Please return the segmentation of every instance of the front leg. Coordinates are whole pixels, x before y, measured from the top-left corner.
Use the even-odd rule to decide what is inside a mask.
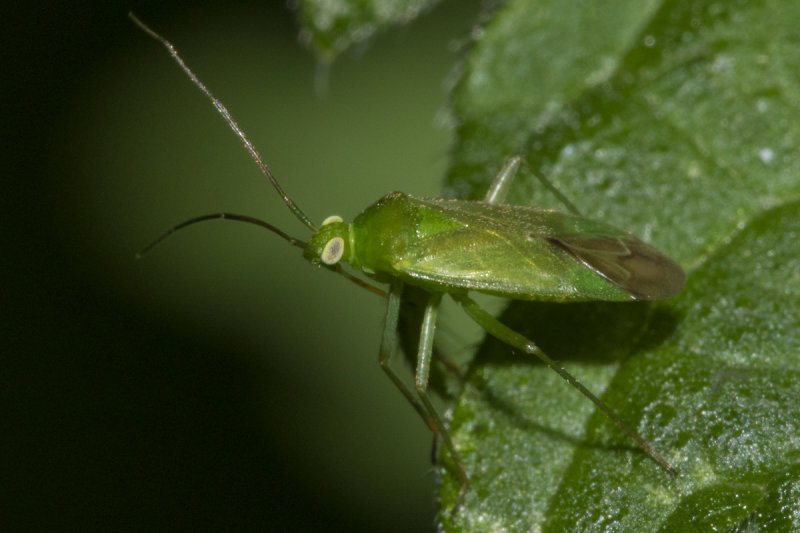
[[[431,293],[424,311],[423,320],[421,328],[415,378],[416,390],[422,404],[435,428],[435,432],[440,435],[451,457],[459,478],[460,488],[452,513],[456,513],[460,506],[466,491],[468,480],[462,462],[453,442],[450,433],[442,419],[434,407],[427,391],[433,350],[433,341],[435,333],[437,315],[442,296],[442,293]]]
[[[396,279],[390,289],[385,322],[379,357],[381,367],[394,384],[403,394],[437,437],[441,437],[453,461],[460,483],[460,489],[452,512],[456,513],[461,504],[467,487],[467,476],[446,425],[434,407],[427,390],[431,366],[436,319],[442,295],[438,293],[430,294],[424,311],[419,343],[415,379],[416,397],[391,368],[389,363],[398,343],[397,331],[402,293],[404,284]]]
[[[431,430],[438,435],[436,426],[423,406],[411,391],[390,366],[390,359],[396,350],[398,343],[397,327],[399,319],[401,300],[404,285],[400,280],[395,280],[390,287],[384,327],[379,354],[379,362],[382,369],[394,384],[412,405]]]

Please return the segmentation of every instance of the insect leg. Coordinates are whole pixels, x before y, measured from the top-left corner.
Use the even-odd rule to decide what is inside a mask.
[[[476,302],[465,295],[453,295],[468,315],[491,335],[505,343],[526,353],[536,356],[550,368],[555,371],[564,379],[595,404],[602,411],[619,427],[624,431],[645,451],[660,465],[672,475],[677,475],[678,471],[672,466],[637,432],[606,404],[585,387],[578,380],[545,354],[535,343],[500,322],[479,306]]]
[[[566,195],[559,190],[553,183],[544,176],[534,171],[533,173],[542,184],[552,192],[571,214],[578,216],[583,216],[574,204],[568,199]]]
[[[399,281],[394,281],[391,286],[389,294],[384,329],[380,347],[379,358],[380,366],[390,379],[412,405],[433,432],[438,433],[434,422],[421,403],[390,366],[390,360],[398,345],[397,326],[399,318],[400,306],[403,289],[403,283]]]
[[[441,436],[455,466],[459,477],[460,489],[452,513],[457,512],[465,493],[468,480],[459,455],[456,450],[448,429],[434,407],[427,391],[429,377],[432,358],[433,344],[437,316],[442,294],[438,293],[432,293],[429,298],[425,309],[421,328],[415,382],[417,394],[435,427],[434,431]]]
[[[484,201],[491,204],[500,204],[504,203],[509,189],[517,172],[521,165],[523,159],[519,156],[514,156],[508,159],[491,184],[484,198]],[[578,216],[583,216],[575,205],[550,181],[542,175],[534,171],[533,173],[540,182],[555,195],[558,199],[566,208],[571,213]]]
[[[380,350],[379,361],[382,369],[420,415],[436,437],[441,436],[457,470],[461,487],[452,512],[457,512],[466,489],[467,479],[462,463],[444,423],[433,406],[427,392],[427,388],[432,356],[436,317],[442,294],[431,295],[425,308],[420,336],[415,382],[418,399],[389,366],[390,359],[398,344],[397,328],[399,317],[401,300],[404,284],[396,279],[392,284],[389,293],[385,324]]]
[[[510,186],[513,181],[513,179],[520,167],[522,160],[520,156],[513,156],[507,160],[502,168],[495,177],[484,198],[484,201],[491,204],[500,204],[504,203]]]

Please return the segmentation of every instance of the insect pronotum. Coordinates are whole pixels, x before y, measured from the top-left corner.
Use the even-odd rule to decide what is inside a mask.
[[[314,233],[309,242],[294,238],[268,223],[245,215],[219,213],[196,217],[171,228],[139,253],[139,257],[173,233],[192,224],[215,219],[228,219],[262,226],[302,249],[306,260],[336,272],[367,289],[386,297],[386,292],[342,269],[343,262],[372,280],[389,285],[387,312],[379,354],[380,366],[447,448],[461,485],[454,509],[459,507],[469,482],[461,459],[444,422],[432,404],[428,391],[436,318],[442,296],[447,293],[490,335],[525,353],[534,355],[589,399],[671,475],[678,472],[620,416],[538,348],[537,344],[499,322],[467,295],[470,290],[513,299],[563,302],[596,300],[609,301],[660,300],[677,294],[684,288],[686,275],[677,263],[627,232],[572,214],[526,206],[509,205],[502,203],[522,159],[512,156],[494,180],[482,201],[423,199],[393,191],[365,209],[350,225],[338,217],[328,217],[318,229],[281,187],[262,158],[224,106],[183,62],[173,45],[130,13],[130,18],[146,33],[163,44],[192,82],[204,93],[240,140],[292,213]],[[397,329],[404,285],[411,285],[428,293],[420,331],[414,389],[409,388],[388,365],[398,345]]]

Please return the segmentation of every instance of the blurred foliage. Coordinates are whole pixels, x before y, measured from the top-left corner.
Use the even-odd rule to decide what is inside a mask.
[[[302,26],[301,39],[311,46],[321,61],[330,62],[351,46],[365,41],[381,30],[395,25],[409,23],[426,10],[437,4],[439,0],[296,0],[297,15]]]

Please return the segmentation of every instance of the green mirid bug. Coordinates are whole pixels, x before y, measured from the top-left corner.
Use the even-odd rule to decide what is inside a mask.
[[[679,294],[685,285],[686,275],[677,263],[631,234],[578,215],[526,206],[509,205],[502,203],[522,159],[512,156],[494,180],[483,201],[424,199],[397,192],[391,192],[366,209],[348,224],[338,217],[328,217],[318,229],[282,189],[263,160],[227,110],[183,62],[172,44],[130,14],[130,18],[145,32],[163,44],[191,80],[214,104],[294,215],[314,233],[309,242],[294,238],[268,223],[245,215],[221,213],[196,217],[172,228],[140,252],[140,256],[181,228],[206,220],[227,219],[258,225],[273,232],[303,250],[303,256],[313,264],[325,267],[376,293],[387,296],[385,291],[342,269],[344,263],[376,282],[389,285],[386,318],[379,354],[380,366],[447,448],[461,485],[454,511],[462,500],[469,482],[462,461],[445,424],[431,402],[428,386],[437,313],[442,297],[447,293],[489,334],[523,352],[538,357],[602,410],[660,465],[673,475],[678,472],[642,437],[617,414],[529,340],[498,321],[469,297],[469,290],[513,299],[561,302],[598,300],[603,301],[661,300]],[[414,388],[408,387],[388,365],[398,345],[397,333],[403,289],[407,284],[427,293],[419,339]]]

